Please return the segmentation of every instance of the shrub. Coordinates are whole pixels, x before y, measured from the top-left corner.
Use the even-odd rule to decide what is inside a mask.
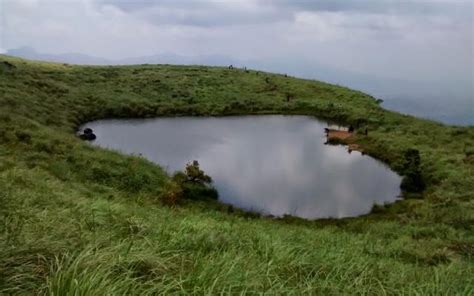
[[[216,189],[210,186],[206,186],[199,184],[195,184],[187,182],[183,184],[182,189],[183,187],[184,196],[186,199],[195,200],[201,200],[212,199],[217,200],[218,198],[218,193]]]
[[[186,164],[185,172],[187,179],[188,183],[189,182],[200,184],[209,184],[212,182],[212,178],[204,173],[200,168],[197,160],[192,161],[194,162]]]
[[[326,142],[325,143],[325,144],[332,145],[343,145],[347,144],[344,140],[336,137],[332,137],[330,138],[328,137]]]
[[[212,178],[204,173],[200,168],[197,160],[187,164],[184,172],[180,171],[176,172],[169,183],[165,187],[161,196],[162,202],[169,205],[175,205],[179,203],[184,199],[196,200],[215,199],[219,198],[217,190],[210,185],[212,182]]]
[[[16,131],[15,134],[18,140],[22,142],[29,143],[31,143],[31,134],[27,132],[21,131]]]
[[[171,181],[166,183],[160,196],[160,199],[163,204],[173,206],[179,204],[184,198],[184,192],[183,188],[181,184],[175,181]]]
[[[405,151],[403,168],[404,176],[402,180],[401,187],[402,190],[408,192],[422,192],[425,188],[425,183],[422,176],[420,167],[421,159],[418,150],[414,149],[409,149]]]

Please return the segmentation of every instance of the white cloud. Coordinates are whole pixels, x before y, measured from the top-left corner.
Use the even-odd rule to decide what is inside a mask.
[[[29,45],[40,52],[55,54],[75,52],[112,59],[160,54],[187,56],[209,56],[232,60],[244,61],[248,66],[337,82],[370,91],[378,88],[374,80],[393,79],[383,85],[383,93],[391,92],[392,97],[418,92],[418,97],[437,96],[465,102],[460,108],[472,119],[472,98],[474,94],[474,2],[459,0],[320,0],[314,1],[262,0],[225,1],[219,0],[45,0],[0,0],[0,51]],[[441,107],[448,108],[455,104],[447,103]],[[407,87],[406,81],[412,81],[412,87]],[[391,83],[399,80],[405,83]]]
[[[473,37],[472,2],[460,1],[421,1],[366,0],[280,1],[252,0],[240,1],[162,1],[80,0],[63,1],[57,0],[3,0],[0,24],[1,47],[8,48],[31,46],[40,51],[51,53],[78,52],[110,58],[119,58],[167,53],[191,56],[200,55],[223,55],[240,59],[294,61],[309,68],[322,64],[348,71],[364,73],[370,75],[438,81],[445,79],[465,81],[472,76],[473,58]]]

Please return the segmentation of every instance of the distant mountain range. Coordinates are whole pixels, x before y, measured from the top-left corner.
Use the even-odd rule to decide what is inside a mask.
[[[20,48],[12,49],[8,50],[6,54],[29,59],[65,63],[87,65],[119,65],[142,64],[201,64],[215,66],[221,66],[233,64],[239,64],[238,60],[222,55],[211,55],[191,57],[178,55],[169,53],[121,59],[108,59],[80,53],[71,53],[55,54],[41,53],[30,47],[22,47]]]
[[[68,63],[75,64],[98,65],[103,65],[112,64],[112,61],[102,58],[90,56],[85,54],[75,53],[55,54],[39,53],[34,49],[30,47],[23,47],[19,48],[7,50],[6,54],[33,60],[49,61],[54,62]]]

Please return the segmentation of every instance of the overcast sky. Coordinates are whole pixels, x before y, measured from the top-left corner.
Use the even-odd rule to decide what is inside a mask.
[[[278,61],[284,64],[299,63],[302,73],[305,66],[325,65],[338,70],[389,78],[417,80],[432,82],[450,81],[457,87],[470,88],[472,99],[474,28],[474,0],[316,0],[310,1],[272,0],[206,1],[176,0],[140,0],[134,1],[108,0],[0,0],[0,51],[29,45],[40,52],[55,53],[75,52],[113,59],[168,53],[190,56],[205,55],[218,55],[247,60]]]

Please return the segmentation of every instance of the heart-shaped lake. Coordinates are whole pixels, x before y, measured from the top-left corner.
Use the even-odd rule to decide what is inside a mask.
[[[355,151],[348,153],[347,147],[325,145],[325,123],[306,116],[290,116],[273,115],[267,116],[211,117],[204,118],[188,117],[122,120],[102,120],[88,123],[82,128],[91,128],[97,137],[94,144],[132,154],[140,154],[171,172],[184,169],[185,164],[193,160],[198,160],[203,170],[212,177],[219,194],[219,200],[244,209],[279,216],[286,214],[311,219],[332,217],[337,218],[356,216],[369,213],[373,205],[394,202],[400,194],[400,177],[379,161]]]

